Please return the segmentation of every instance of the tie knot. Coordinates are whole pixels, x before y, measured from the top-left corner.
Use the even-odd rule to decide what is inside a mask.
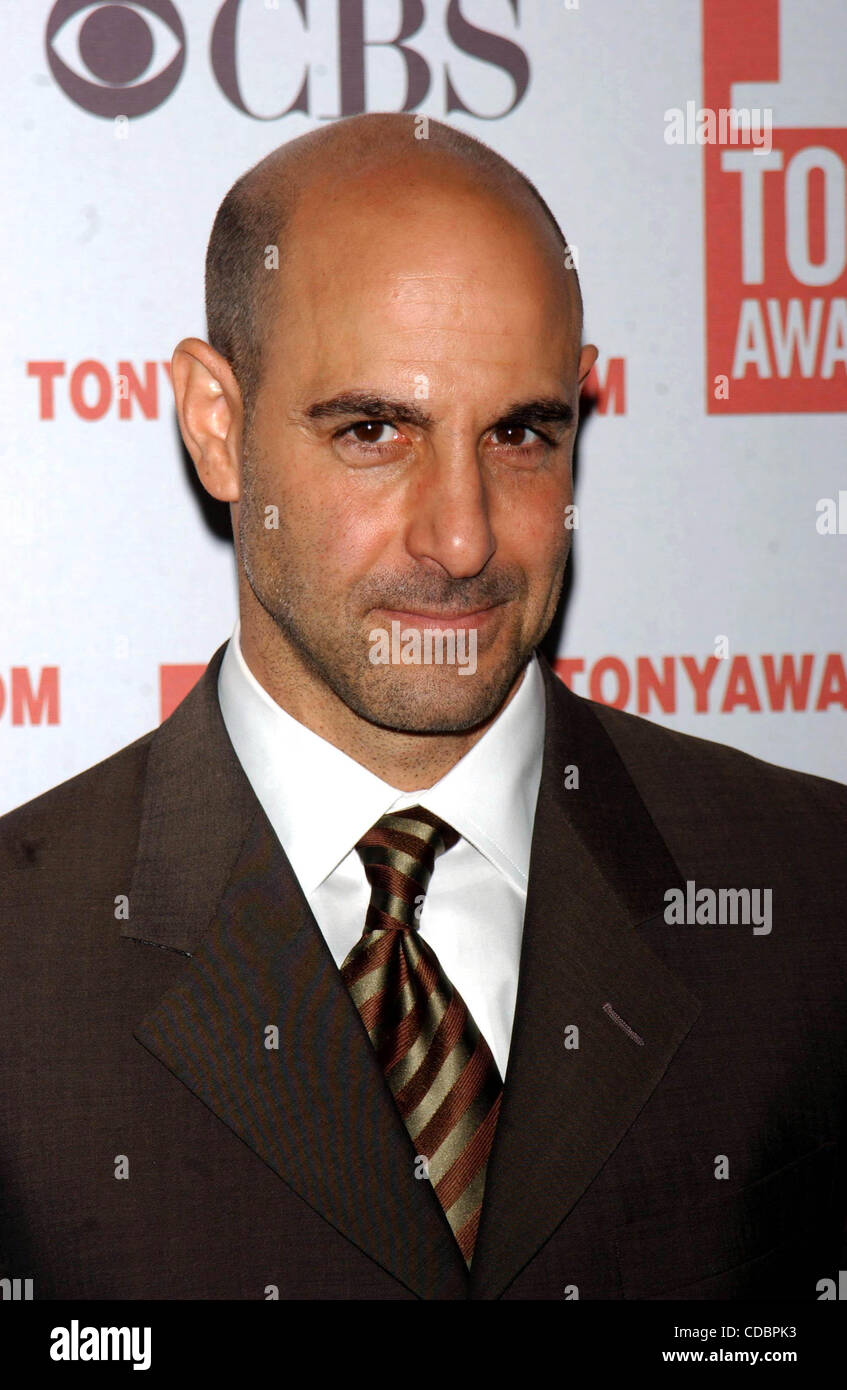
[[[420,912],[437,857],[458,842],[459,835],[451,826],[420,805],[406,810],[386,813],[355,845],[371,887],[371,897],[364,929],[415,930],[419,923]]]

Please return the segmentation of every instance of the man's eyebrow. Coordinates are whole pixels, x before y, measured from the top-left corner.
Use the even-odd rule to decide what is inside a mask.
[[[431,427],[434,422],[431,416],[410,402],[364,392],[353,391],[340,394],[329,399],[314,402],[302,413],[307,420],[316,421],[358,415],[377,420],[395,420],[425,428]]]
[[[543,397],[513,404],[496,421],[494,427],[502,429],[519,426],[527,426],[532,429],[534,425],[548,424],[569,426],[574,422],[575,414],[573,407],[563,398],[555,397]]]
[[[314,402],[303,412],[304,418],[310,421],[328,420],[356,415],[376,420],[394,421],[411,424],[423,429],[431,428],[435,423],[433,417],[412,402],[364,392],[352,391],[343,393],[331,398]],[[488,428],[509,428],[521,426],[532,428],[536,425],[548,424],[570,426],[576,417],[573,408],[563,397],[541,397],[510,404]]]

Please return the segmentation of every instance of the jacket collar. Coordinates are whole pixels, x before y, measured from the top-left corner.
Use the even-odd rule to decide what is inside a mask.
[[[485,1197],[471,1275],[471,1298],[497,1298],[572,1210],[643,1108],[701,1009],[685,984],[661,962],[636,928],[663,914],[666,889],[682,885],[682,877],[611,740],[589,702],[571,693],[542,658],[547,702],[545,754],[534,829],[515,1018],[502,1107],[488,1171]],[[565,1030],[578,1030],[578,1047],[565,1047]]]

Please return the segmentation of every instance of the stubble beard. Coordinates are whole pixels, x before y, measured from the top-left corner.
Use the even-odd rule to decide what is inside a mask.
[[[268,531],[249,471],[245,466],[238,530],[241,565],[255,598],[274,623],[287,648],[280,666],[295,670],[298,665],[326,687],[355,715],[375,726],[400,733],[441,735],[469,732],[495,717],[544,634],[541,630],[528,641],[517,631],[510,632],[503,656],[494,668],[461,675],[461,665],[372,665],[368,632],[385,621],[368,621],[351,613],[326,618],[313,588],[303,582],[282,528]],[[548,609],[551,621],[560,594],[567,550],[555,581],[555,601]]]

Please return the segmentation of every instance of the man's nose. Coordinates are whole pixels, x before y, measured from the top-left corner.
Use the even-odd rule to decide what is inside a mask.
[[[406,543],[408,551],[417,559],[428,559],[435,562],[453,578],[469,578],[479,573],[494,553],[496,545],[490,518],[490,481],[486,478],[475,444],[453,440],[449,445],[433,453],[420,468],[411,490]]]

